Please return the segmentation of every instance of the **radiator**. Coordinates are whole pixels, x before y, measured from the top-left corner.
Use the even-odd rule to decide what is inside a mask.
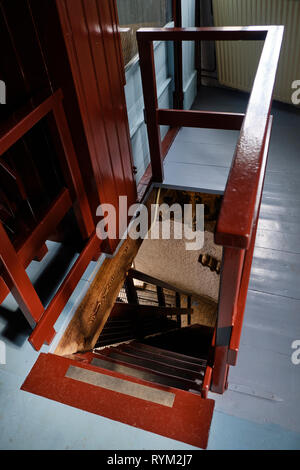
[[[300,80],[300,0],[213,0],[214,21],[216,26],[281,25],[285,26],[284,40],[274,94],[274,98],[282,102],[291,103],[293,81]],[[218,42],[216,44],[216,51],[219,82],[223,85],[245,91],[250,91],[252,86],[263,45],[261,41],[231,42]]]

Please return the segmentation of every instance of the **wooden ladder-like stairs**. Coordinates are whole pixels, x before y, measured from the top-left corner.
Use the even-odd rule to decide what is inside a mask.
[[[109,347],[101,350],[94,351],[91,364],[107,370],[118,372],[127,376],[141,379],[153,383],[201,394],[202,388],[207,362],[205,359],[200,359],[180,354],[154,347],[135,341],[128,344],[125,343],[114,347]]]
[[[182,292],[160,281],[135,271],[127,280],[125,287],[126,297],[116,302],[100,334],[95,348],[89,351],[65,356],[50,354],[41,354],[22,387],[23,390],[102,416],[199,447],[206,448],[215,401],[208,399],[208,394],[212,371],[210,358],[213,334],[213,328],[195,324],[191,325],[192,310],[190,295]],[[140,299],[133,281],[133,277],[145,283],[154,285],[157,298],[152,299],[151,305],[139,303]],[[164,291],[175,291],[175,305],[168,302]],[[181,298],[184,294],[187,298],[187,307],[182,307]],[[181,317],[186,316],[188,326],[182,328]]]

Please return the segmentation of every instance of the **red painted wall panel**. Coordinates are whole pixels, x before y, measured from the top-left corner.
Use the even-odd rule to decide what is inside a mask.
[[[120,62],[119,35],[116,29],[115,2],[111,0],[57,0],[57,5],[70,62],[91,159],[100,202],[113,204],[117,209],[119,195],[128,196],[128,203],[131,204],[136,201],[136,188],[132,168],[132,160],[124,91],[123,87],[122,62]],[[110,240],[110,250],[114,250],[119,240]],[[121,220],[127,221],[127,214],[121,214]]]

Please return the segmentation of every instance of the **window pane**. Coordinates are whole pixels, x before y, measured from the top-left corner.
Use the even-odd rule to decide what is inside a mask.
[[[121,39],[125,65],[129,63],[130,61],[137,53],[136,31],[142,27],[162,27],[172,20],[172,0],[117,0],[119,20],[121,31]]]

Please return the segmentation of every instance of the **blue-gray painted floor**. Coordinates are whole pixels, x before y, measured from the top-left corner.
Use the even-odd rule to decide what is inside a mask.
[[[222,396],[210,395],[216,402],[217,413],[223,413],[229,420],[233,417],[250,421],[249,427],[244,423],[245,436],[251,442],[253,428],[263,441],[276,448],[276,441],[280,448],[287,443],[300,449],[300,367],[293,364],[291,360],[293,340],[300,339],[300,187],[300,110],[285,105],[273,104],[274,124],[256,244],[254,256],[238,364],[230,370],[228,391]],[[179,133],[167,157],[165,167],[165,184],[201,188],[223,192],[239,132],[231,131],[192,129],[183,128]],[[236,112],[245,112],[247,104],[247,95],[231,91],[206,89],[195,101],[194,108]],[[274,431],[274,441],[268,439],[267,435],[272,436]],[[214,425],[211,432],[218,432]]]
[[[300,244],[299,240],[300,218],[299,150],[300,146],[300,111],[284,105],[274,105],[274,127],[262,207],[240,351],[237,366],[230,369],[229,390],[222,396],[210,394],[216,401],[208,449],[300,449],[300,367],[291,363],[291,341],[300,338]],[[0,449],[155,449],[188,450],[193,447],[20,391],[20,387],[38,356],[27,341],[29,331],[22,319],[13,300],[9,297],[0,308],[0,340],[6,341],[7,365],[0,365]],[[223,191],[237,137],[237,132],[189,129],[181,129],[165,161],[166,183],[172,185]],[[205,89],[195,104],[195,109],[210,109],[239,112],[245,111],[247,99],[245,94],[217,89]],[[76,256],[49,242],[49,255],[40,263],[32,263],[27,271],[33,280],[47,279],[49,265],[52,259],[59,257],[65,271],[74,261]],[[55,327],[61,334],[89,285],[97,268],[96,263],[91,263]]]

